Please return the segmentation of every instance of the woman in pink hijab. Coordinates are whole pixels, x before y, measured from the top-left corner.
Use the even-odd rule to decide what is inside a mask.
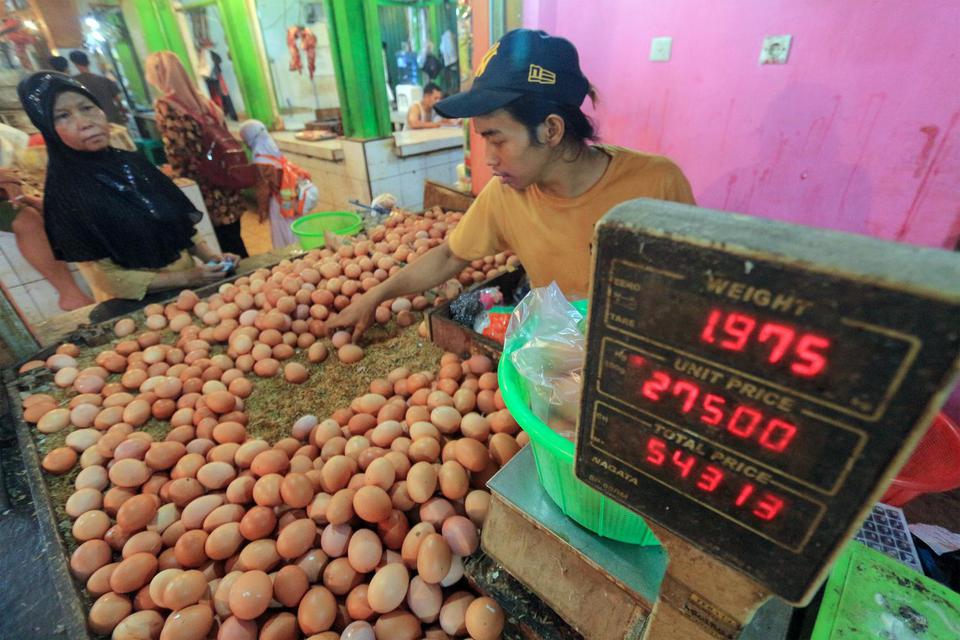
[[[168,50],[149,55],[146,61],[146,80],[161,94],[155,102],[156,122],[162,137],[167,158],[176,176],[197,181],[212,222],[222,251],[247,257],[248,253],[240,234],[240,218],[245,208],[241,192],[213,186],[202,179],[199,169],[199,159],[203,152],[203,129],[212,122],[225,126],[222,112],[210,99],[201,94],[176,55]]]

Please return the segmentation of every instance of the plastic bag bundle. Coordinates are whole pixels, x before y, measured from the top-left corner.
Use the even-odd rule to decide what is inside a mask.
[[[514,310],[506,334],[506,345],[517,347],[511,356],[514,367],[526,382],[531,409],[536,416],[565,438],[573,440],[579,409],[585,351],[584,316],[573,307],[565,297],[555,282],[547,287],[532,289]]]

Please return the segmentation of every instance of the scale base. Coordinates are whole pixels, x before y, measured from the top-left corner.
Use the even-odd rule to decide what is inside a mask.
[[[658,527],[650,526],[675,560],[667,567],[667,554],[662,547],[640,547],[596,536],[565,516],[539,486],[531,448],[525,447],[487,483],[493,495],[481,542],[485,552],[588,640],[713,640],[720,638],[747,640],[783,640],[793,609],[778,598],[768,599],[757,615],[753,615],[767,597],[755,584]]]

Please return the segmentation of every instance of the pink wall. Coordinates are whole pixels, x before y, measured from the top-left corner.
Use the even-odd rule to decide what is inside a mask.
[[[952,247],[960,235],[960,13],[955,0],[806,0],[645,0],[525,0],[525,25],[571,39],[580,51],[583,70],[600,91],[601,103],[596,115],[603,141],[670,156],[683,168],[701,205],[927,245]],[[791,34],[794,40],[787,65],[762,67],[757,63],[764,35]],[[673,36],[673,58],[667,63],[648,62],[651,37]]]

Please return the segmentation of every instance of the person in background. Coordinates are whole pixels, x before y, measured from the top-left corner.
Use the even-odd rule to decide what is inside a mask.
[[[225,124],[223,113],[212,101],[201,94],[174,53],[164,51],[148,55],[146,62],[146,78],[162,95],[155,101],[156,123],[163,140],[165,152],[175,176],[192,179],[198,184],[222,250],[244,257],[248,256],[241,234],[241,217],[245,207],[242,195],[239,191],[215,187],[201,178],[199,171],[199,160],[203,152],[203,129],[213,123]]]
[[[486,140],[485,160],[493,175],[446,241],[359,297],[325,325],[329,331],[353,327],[355,340],[370,326],[376,308],[386,300],[429,289],[458,275],[472,261],[510,249],[518,256],[535,288],[556,283],[569,299],[587,297],[592,269],[591,246],[596,222],[615,205],[640,197],[695,204],[690,185],[680,168],[668,158],[610,145],[591,144],[597,138],[594,126],[581,107],[588,96],[595,101],[595,92],[580,69],[578,52],[570,41],[539,31],[520,29],[511,31],[489,49],[477,69],[471,89],[437,103],[436,110],[446,117],[469,117],[476,132]]]
[[[273,248],[281,248],[293,244],[297,241],[291,229],[292,224],[296,219],[296,215],[288,217],[282,214],[283,196],[281,192],[282,173],[286,160],[264,124],[257,120],[246,120],[240,128],[241,138],[250,149],[259,173],[257,188],[258,213],[261,222],[269,221]]]
[[[68,56],[79,72],[73,76],[94,95],[106,114],[109,122],[126,126],[126,119],[120,97],[120,89],[114,81],[106,77],[90,72],[90,61],[88,56],[84,51],[74,50]]]
[[[71,78],[57,73],[38,72],[21,81],[17,89],[22,105],[47,144],[48,165],[42,205],[45,229],[56,259],[75,262],[99,301],[114,298],[142,299],[149,291],[197,286],[216,281],[224,275],[218,267],[197,264],[192,256],[208,261],[239,260],[237,256],[217,254],[196,235],[194,225],[202,217],[182,191],[141,154],[109,147],[110,129],[106,116],[91,91]]]
[[[443,66],[439,58],[434,54],[432,42],[426,41],[424,48],[418,57],[418,65],[425,75],[427,80],[431,82],[435,81],[443,69]]]
[[[49,57],[48,61],[49,67],[53,70],[62,73],[68,73],[69,67],[69,61],[65,57],[58,55]]]
[[[444,126],[449,126],[457,124],[456,120],[445,119],[435,112],[434,105],[443,98],[442,90],[434,83],[430,82],[424,87],[422,99],[411,106],[407,113],[407,121],[404,130],[438,128]]]

